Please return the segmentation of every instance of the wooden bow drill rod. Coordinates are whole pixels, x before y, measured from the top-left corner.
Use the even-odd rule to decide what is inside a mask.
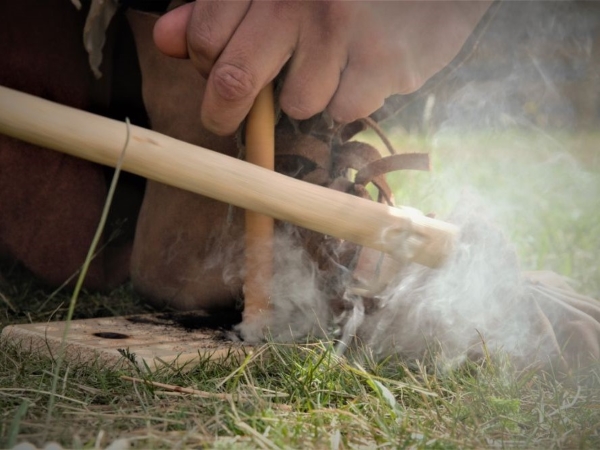
[[[245,271],[243,325],[248,328],[254,326],[259,329],[270,323],[270,301],[273,270],[273,253],[274,221],[272,217],[261,214],[251,210],[246,210],[245,219]],[[246,120],[245,143],[246,161],[271,171],[274,171],[275,144],[274,140],[275,118],[273,87],[270,82],[259,94]]]
[[[409,208],[396,208],[295,179],[249,163],[136,126],[130,126],[131,137],[122,168],[146,178],[203,195],[331,236],[343,239],[384,252],[401,261],[412,261],[431,267],[440,266],[452,250],[457,232],[455,225],[427,217]],[[126,134],[126,127],[124,123],[65,106],[0,86],[0,132],[28,142],[114,167],[121,153]]]

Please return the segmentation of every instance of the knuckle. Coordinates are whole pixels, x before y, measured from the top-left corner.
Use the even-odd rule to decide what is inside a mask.
[[[207,58],[211,58],[219,52],[218,45],[215,39],[214,33],[212,32],[209,24],[204,23],[191,26],[188,30],[188,37],[187,35],[189,50],[199,56],[203,56]]]
[[[240,65],[222,62],[217,64],[213,70],[213,80],[216,93],[225,100],[233,102],[244,100],[252,96],[256,91],[256,82],[255,77],[251,71]]]

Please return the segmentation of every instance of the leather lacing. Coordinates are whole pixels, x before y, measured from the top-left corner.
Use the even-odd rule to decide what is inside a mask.
[[[276,132],[276,146],[275,167],[277,171],[301,180],[388,205],[394,206],[393,194],[386,178],[387,173],[402,170],[430,170],[429,154],[423,153],[397,153],[393,146],[383,131],[373,119],[367,118],[343,125],[331,125],[322,114],[309,120],[298,122],[283,116],[279,121]],[[374,298],[399,269],[399,263],[379,251],[362,247],[353,243],[300,228],[298,232],[303,244],[321,271],[323,288],[331,298],[331,303],[334,313],[340,314],[353,308],[358,298],[367,312],[376,304]],[[384,156],[371,144],[351,139],[369,127],[381,138],[389,154]],[[375,189],[366,189],[371,182]]]

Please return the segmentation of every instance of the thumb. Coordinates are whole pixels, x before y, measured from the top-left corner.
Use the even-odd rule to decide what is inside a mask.
[[[194,5],[193,3],[188,3],[171,11],[159,18],[154,27],[153,36],[154,41],[158,49],[166,55],[179,58],[188,58],[188,51],[186,34],[187,26],[191,17]]]

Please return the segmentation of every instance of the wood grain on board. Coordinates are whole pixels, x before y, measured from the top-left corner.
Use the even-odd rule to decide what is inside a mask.
[[[123,355],[124,351],[135,356],[135,361],[139,367],[154,370],[166,366],[170,366],[179,369],[192,368],[195,362],[207,359],[223,359],[229,357],[239,358],[244,356],[250,348],[232,340],[229,332],[202,325],[204,321],[210,321],[210,316],[203,312],[189,312],[185,313],[168,313],[73,320],[70,325],[66,345],[66,361],[78,363],[93,363],[97,361],[120,367],[132,364]],[[10,325],[2,329],[2,339],[7,339],[27,350],[54,357],[58,354],[66,322],[41,323]]]

